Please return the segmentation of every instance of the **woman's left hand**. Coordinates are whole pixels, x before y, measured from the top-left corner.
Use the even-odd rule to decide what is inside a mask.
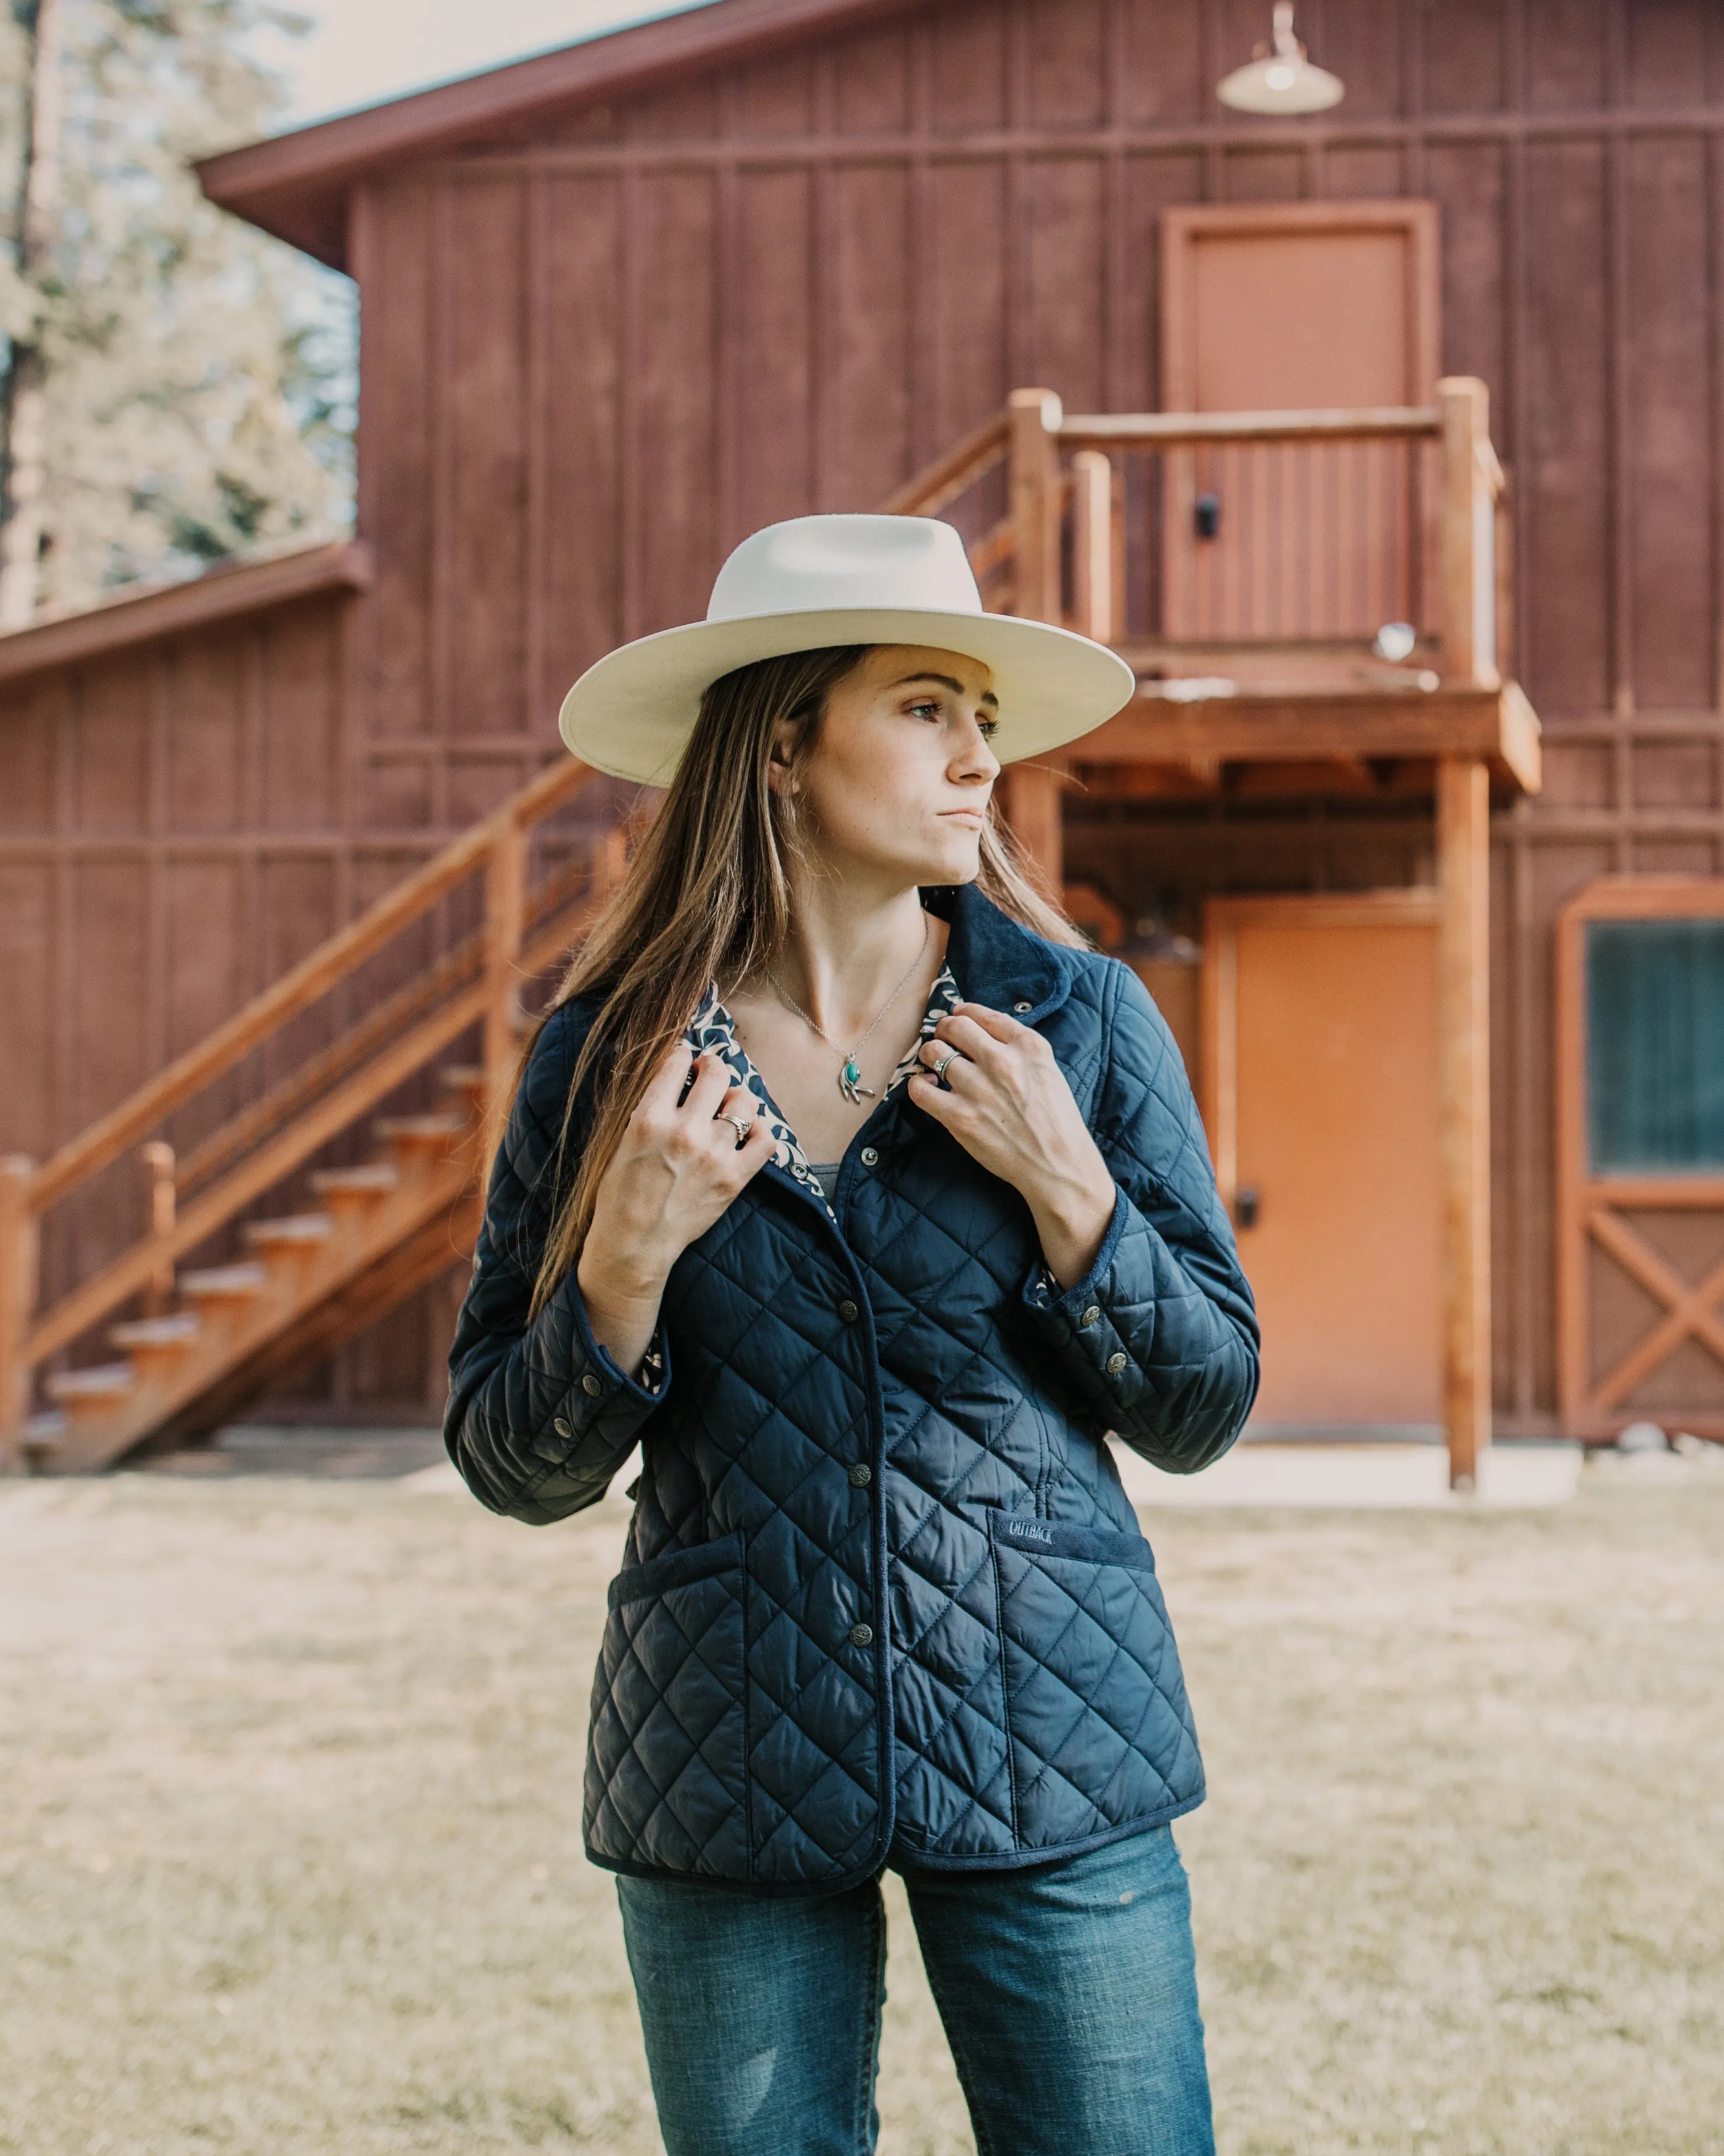
[[[947,1130],[983,1168],[1018,1189],[1031,1209],[1047,1265],[1063,1287],[1070,1287],[1090,1270],[1114,1214],[1116,1188],[1048,1042],[1033,1029],[983,1004],[965,1002],[944,1018],[919,1052],[923,1068],[908,1081],[912,1101]],[[945,1088],[933,1074],[944,1063]]]

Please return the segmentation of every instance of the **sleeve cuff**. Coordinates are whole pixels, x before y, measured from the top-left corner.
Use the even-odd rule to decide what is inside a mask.
[[[584,1300],[572,1268],[560,1288],[572,1326],[577,1363],[585,1363],[577,1382],[579,1389],[597,1403],[603,1404],[620,1397],[644,1408],[659,1405],[669,1391],[671,1378],[670,1351],[662,1322],[654,1329],[637,1376],[626,1373],[593,1333]]]
[[[1044,1261],[1039,1260],[1026,1277],[1022,1291],[1024,1301],[1040,1314],[1064,1317],[1070,1326],[1085,1327],[1085,1317],[1091,1326],[1100,1318],[1097,1289],[1112,1265],[1131,1209],[1125,1191],[1116,1186],[1114,1212],[1095,1259],[1085,1278],[1063,1291]]]

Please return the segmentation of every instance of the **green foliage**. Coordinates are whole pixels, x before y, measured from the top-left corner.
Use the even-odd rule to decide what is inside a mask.
[[[347,282],[208,204],[191,169],[192,160],[267,132],[282,109],[281,85],[252,54],[259,27],[304,28],[304,20],[256,0],[63,0],[66,80],[59,239],[38,275],[28,284],[9,264],[0,278],[0,329],[15,338],[38,334],[48,368],[48,477],[41,604],[56,608],[85,603],[114,585],[192,572],[239,553],[312,542],[345,531],[351,521],[352,298]],[[14,0],[9,19],[0,16],[0,174],[22,171],[33,0]],[[18,185],[9,178],[0,216],[15,234]]]

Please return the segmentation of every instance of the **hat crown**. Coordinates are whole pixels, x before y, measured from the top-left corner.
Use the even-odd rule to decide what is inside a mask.
[[[869,608],[982,615],[982,600],[961,537],[952,526],[936,519],[857,513],[811,516],[782,521],[752,534],[736,548],[717,573],[706,616],[709,624],[792,613]]]

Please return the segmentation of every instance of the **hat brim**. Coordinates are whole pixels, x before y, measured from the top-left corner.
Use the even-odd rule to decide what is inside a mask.
[[[988,665],[999,704],[999,722],[990,745],[1003,762],[1044,753],[1088,733],[1123,708],[1136,691],[1131,667],[1107,647],[1054,625],[1011,616],[878,608],[794,612],[668,629],[618,648],[590,667],[569,690],[560,709],[559,728],[567,747],[586,763],[611,776],[660,787],[670,783],[693,726],[703,693],[713,681],[747,664],[803,650],[852,644],[905,644],[952,651]]]

